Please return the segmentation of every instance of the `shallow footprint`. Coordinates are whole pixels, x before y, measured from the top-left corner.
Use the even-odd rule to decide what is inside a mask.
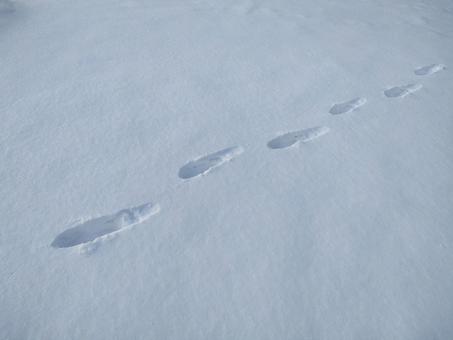
[[[431,64],[433,65],[429,65],[422,67],[419,68],[415,70],[414,69],[414,73],[419,76],[431,75],[438,72],[443,70],[446,69],[446,66],[442,64]]]
[[[278,149],[287,148],[300,142],[304,143],[311,141],[328,133],[331,130],[327,127],[319,126],[316,127],[290,132],[279,136],[275,138],[268,142],[267,146],[272,149]]]
[[[410,84],[402,86],[398,86],[388,89],[384,91],[385,96],[389,97],[390,98],[404,97],[415,92],[419,90],[423,87],[421,84]]]
[[[205,174],[215,168],[220,166],[229,161],[233,159],[239,155],[243,152],[243,148],[239,146],[230,147],[194,160],[181,167],[179,171],[179,177],[183,179],[187,179]]]
[[[122,210],[114,214],[91,219],[64,231],[56,237],[51,246],[55,248],[65,248],[87,243],[95,240],[101,237],[109,235],[143,222],[153,215],[158,213],[160,210],[159,204],[147,203],[145,204],[131,208]]]
[[[329,112],[334,115],[340,114],[349,113],[355,110],[364,105],[367,101],[365,98],[362,98],[358,97],[346,102],[342,103],[335,104],[330,110]]]

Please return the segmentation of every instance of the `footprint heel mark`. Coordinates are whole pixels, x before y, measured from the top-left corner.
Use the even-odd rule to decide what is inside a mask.
[[[349,113],[356,110],[367,102],[366,98],[362,98],[358,97],[346,102],[340,103],[333,105],[329,112],[334,115]]]
[[[425,76],[434,74],[443,70],[446,69],[446,66],[442,64],[432,64],[430,65],[424,66],[414,70],[415,75],[421,76]]]
[[[66,248],[88,243],[126,229],[143,222],[160,211],[160,206],[157,204],[148,203],[132,208],[122,210],[114,214],[95,218],[84,222],[64,231],[57,236],[52,243],[51,246],[55,248]]]
[[[200,176],[207,173],[213,169],[218,167],[231,160],[244,152],[243,148],[239,146],[236,146],[224,149],[188,162],[187,164],[180,168],[178,176],[183,179],[189,179],[195,177]]]
[[[301,142],[304,143],[311,141],[320,137],[328,133],[331,130],[327,127],[323,126],[319,126],[296,131],[286,133],[275,138],[269,141],[266,145],[271,149],[283,149],[297,144]]]
[[[393,87],[388,89],[384,91],[385,96],[389,98],[402,98],[418,91],[423,87],[421,84],[408,84],[406,85]]]

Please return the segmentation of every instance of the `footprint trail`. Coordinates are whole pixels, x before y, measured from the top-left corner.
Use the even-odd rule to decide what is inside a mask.
[[[160,206],[157,204],[148,203],[132,208],[122,210],[114,214],[91,219],[64,231],[58,235],[52,243],[51,246],[55,248],[66,248],[88,243],[96,240],[102,237],[125,230],[133,226],[143,222],[160,211]]]
[[[218,167],[228,162],[233,159],[239,155],[244,151],[242,147],[238,146],[227,148],[191,161],[179,169],[179,177],[183,179],[187,179],[199,176],[207,173],[213,169]]]
[[[287,148],[300,142],[305,143],[313,140],[322,136],[326,134],[331,130],[327,127],[319,126],[316,127],[290,132],[279,136],[275,138],[268,142],[267,146],[271,149],[280,149]]]
[[[423,67],[417,68],[419,69],[414,70],[415,75],[422,76],[431,75],[443,70],[446,69],[446,66],[442,64],[431,64],[433,65],[428,65]]]
[[[366,98],[362,98],[358,97],[346,102],[333,105],[329,112],[334,115],[349,113],[356,110],[357,109],[362,106],[367,102]]]
[[[160,211],[160,204],[147,203],[142,205],[122,210],[116,213],[95,218],[88,220],[68,229],[57,235],[50,245],[55,248],[66,248],[81,245],[80,250],[88,253],[97,249],[99,245],[123,231],[143,222]],[[180,168],[178,174],[181,179],[189,179],[203,175],[219,167],[232,160],[244,152],[242,146],[233,146],[192,160]],[[274,138],[267,143],[269,149],[284,149],[298,144],[312,141],[328,133],[330,129],[324,125],[285,133]],[[345,114],[356,110],[367,103],[367,98],[358,97],[351,100],[333,105],[329,111],[333,115]],[[420,90],[423,86],[417,83],[407,84],[408,85],[395,86],[384,91],[385,96],[389,98],[402,98]],[[445,69],[445,64],[432,64],[414,70],[415,74],[419,76],[431,75]],[[14,10],[12,3],[7,0],[0,0],[0,13]],[[256,6],[254,2],[247,2],[244,11],[247,15],[254,10]]]
[[[421,84],[407,84],[409,85],[399,86],[393,87],[384,91],[385,96],[389,98],[402,98],[418,91],[423,87]]]

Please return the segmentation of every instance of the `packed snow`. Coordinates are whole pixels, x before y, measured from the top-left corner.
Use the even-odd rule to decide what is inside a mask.
[[[453,74],[453,1],[445,0],[0,0],[0,340],[216,339],[352,339],[453,340]]]

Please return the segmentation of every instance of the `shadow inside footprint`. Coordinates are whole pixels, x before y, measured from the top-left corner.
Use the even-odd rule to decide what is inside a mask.
[[[300,142],[304,143],[315,139],[329,132],[330,130],[328,127],[320,126],[319,127],[315,127],[301,130],[292,132],[286,133],[275,138],[268,142],[267,145],[270,149],[280,149],[287,148]]]
[[[445,69],[446,68],[445,65],[441,64],[431,64],[433,65],[428,65],[423,67],[417,68],[419,69],[414,70],[414,73],[419,76],[431,75]]]
[[[333,105],[329,112],[334,115],[349,113],[355,110],[364,105],[367,101],[365,98],[362,98],[358,97],[346,102]]]
[[[194,160],[181,167],[179,171],[179,177],[183,179],[187,179],[201,175],[206,173],[210,171],[214,168],[218,167],[234,158],[239,155],[243,152],[243,148],[239,146],[230,147],[208,155]]]
[[[417,91],[421,89],[422,88],[422,84],[410,84],[402,86],[398,86],[388,89],[384,91],[385,96],[389,98],[393,98],[404,97]]]
[[[89,220],[69,229],[66,230],[58,235],[52,243],[51,246],[55,248],[64,248],[71,247],[89,242],[105,235],[111,234],[140,223],[146,220],[151,216],[159,212],[160,208],[158,204],[147,203],[136,207],[122,210],[114,214],[100,217]]]

